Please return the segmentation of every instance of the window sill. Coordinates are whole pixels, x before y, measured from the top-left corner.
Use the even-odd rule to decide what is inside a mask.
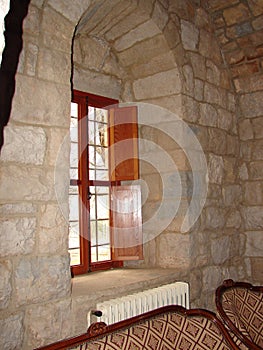
[[[75,276],[72,280],[72,297],[76,298],[87,295],[96,297],[97,301],[106,300],[129,294],[156,287],[165,284],[174,282],[178,280],[182,280],[182,271],[174,269],[162,268],[136,269],[137,268],[123,268],[119,269],[115,269],[104,271],[90,273],[85,275]]]

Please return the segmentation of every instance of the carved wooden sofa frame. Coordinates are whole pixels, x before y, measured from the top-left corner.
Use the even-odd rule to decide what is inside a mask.
[[[219,317],[223,322],[229,331],[237,345],[242,349],[257,350],[263,350],[263,286],[253,286],[252,284],[244,282],[235,282],[230,279],[224,281],[222,285],[219,286],[216,291],[216,303],[217,313]]]
[[[38,348],[38,350],[59,350],[63,349],[88,350],[111,350],[115,349],[128,350],[175,350],[183,350],[187,349],[204,350],[210,349],[225,350],[238,350],[238,348],[221,322],[214,313],[206,310],[198,309],[192,309],[188,310],[180,306],[171,305],[154,310],[108,326],[102,322],[98,322],[91,325],[86,333],[81,335]]]

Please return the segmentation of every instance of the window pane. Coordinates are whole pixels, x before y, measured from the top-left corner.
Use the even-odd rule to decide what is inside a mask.
[[[97,244],[101,245],[104,244],[109,244],[110,242],[109,224],[109,220],[99,220],[98,223],[98,240]]]
[[[76,168],[71,168],[70,171],[70,179],[78,179],[78,169]]]
[[[108,219],[109,217],[109,200],[108,196],[105,196],[101,195],[97,197],[97,218],[100,219]]]
[[[97,247],[91,247],[91,262],[96,262],[98,261],[97,256]]]
[[[79,198],[77,194],[75,196],[75,194],[73,195],[69,195],[69,220],[72,221],[77,221],[79,218],[79,208],[78,206],[79,202]]]
[[[80,264],[80,249],[74,249],[69,251],[70,255],[70,265],[76,265]]]
[[[99,246],[98,249],[98,261],[102,261],[109,260],[111,259],[110,248],[109,244],[104,246]]]
[[[71,143],[70,156],[70,166],[76,168],[78,167],[78,144],[76,143]]]
[[[90,205],[90,220],[95,220],[96,218],[96,199],[95,195],[92,195],[89,201]]]
[[[91,221],[90,224],[90,233],[91,241],[91,245],[94,246],[97,244],[97,240],[96,227],[96,221]]]
[[[71,118],[70,125],[70,136],[71,142],[76,142],[77,144],[78,140],[78,120],[74,118]]]
[[[79,223],[78,221],[76,222],[70,222],[69,227],[69,248],[79,248],[80,244],[79,235]]]
[[[107,181],[109,180],[109,175],[108,170],[96,170],[96,180]]]

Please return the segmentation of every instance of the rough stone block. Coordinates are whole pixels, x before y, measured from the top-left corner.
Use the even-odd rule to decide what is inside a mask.
[[[240,103],[241,111],[244,117],[247,118],[261,117],[263,113],[263,91],[260,91],[252,93],[246,94],[240,96]]]
[[[21,218],[13,219],[9,218],[8,220],[2,219],[0,222],[0,232],[2,238],[0,242],[0,257],[13,256],[17,254],[21,254],[23,255],[31,253],[33,251],[35,244],[36,218],[25,218]]]
[[[68,225],[67,218],[64,217],[58,205],[52,204],[48,204],[41,207],[40,212],[41,217],[39,223],[40,230],[39,231],[39,252],[42,253],[50,253],[50,254],[58,252],[66,254],[68,246]]]
[[[152,20],[150,20],[144,23],[143,23],[122,36],[118,39],[116,40],[114,44],[114,48],[118,51],[122,51],[129,48],[138,42],[139,42],[152,37],[160,33],[160,30]]]
[[[239,211],[233,211],[228,215],[226,223],[226,227],[231,228],[236,228],[236,229],[240,227],[242,222],[242,219]]]
[[[228,8],[223,11],[223,15],[225,19],[227,25],[230,26],[237,23],[244,21],[246,21],[250,16],[250,15],[248,7],[241,3],[233,7]]]
[[[48,4],[52,7],[58,12],[62,15],[67,18],[71,21],[76,24],[84,12],[89,8],[90,4],[90,0],[77,0],[73,2],[69,2],[65,0],[48,0]]]
[[[120,80],[119,80],[114,77],[92,71],[83,70],[78,68],[74,69],[74,85],[75,89],[100,95],[117,99],[119,99],[121,88]]]
[[[46,33],[43,37],[43,42],[46,47],[52,49],[59,50],[65,53],[69,53],[70,55],[72,43],[72,39],[75,27],[76,24],[71,22],[63,16],[56,11],[54,11],[50,6],[45,6],[43,13],[42,22],[42,30]]]
[[[0,344],[0,348],[3,350],[15,350],[22,349],[23,347],[23,343],[22,345],[24,333],[23,326],[23,317],[22,313],[18,313],[7,317],[0,319],[0,327],[1,331]]]
[[[207,74],[206,75],[206,80],[211,83],[216,85],[220,85],[220,71],[218,67],[210,60],[207,60],[206,63]]]
[[[68,127],[70,115],[70,103],[71,99],[69,86],[58,85],[30,77],[24,76],[17,74],[16,77],[16,91],[13,100],[11,118],[17,121],[27,123],[31,123],[36,125],[40,124],[44,125],[53,126]],[[33,91],[34,95],[31,95]]]
[[[20,126],[8,125],[4,130],[4,134],[5,142],[2,150],[1,151],[1,160],[26,164],[30,164],[39,165],[43,164],[45,155],[46,147],[46,135],[44,129],[39,127],[24,126]]]
[[[225,109],[218,108],[217,110],[218,116],[218,127],[227,131],[230,131],[235,121],[235,115],[227,110]]]
[[[253,130],[255,137],[255,139],[262,139],[263,137],[263,117],[259,117],[261,118],[254,118],[250,121],[252,121]]]
[[[245,141],[250,139],[250,140],[254,138],[254,135],[251,120],[249,119],[245,119],[241,121],[240,120],[239,126],[238,124],[239,130],[240,139]]]
[[[39,34],[39,25],[41,17],[41,11],[37,7],[30,5],[29,8],[28,13],[23,23],[23,30],[28,33],[35,35]]]
[[[14,273],[14,298],[16,306],[27,305],[34,303],[57,299],[69,296],[70,290],[70,283],[71,279],[69,265],[69,256],[67,256],[33,257],[30,259],[21,259]]]
[[[120,20],[119,20],[118,24],[109,29],[107,33],[105,34],[105,38],[108,40],[114,40],[119,37],[133,29],[144,22],[149,19],[149,15],[144,11],[142,11],[138,6],[137,9],[136,9],[126,16]]]
[[[200,117],[199,122],[203,125],[207,126],[216,127],[218,123],[218,117],[217,110],[211,105],[206,103],[204,104],[200,104]]]
[[[243,207],[241,212],[244,222],[245,229],[250,230],[262,230],[263,228],[263,214],[262,216],[263,210],[261,206],[254,206],[252,207]]]
[[[205,59],[203,56],[198,53],[193,52],[189,52],[189,54],[191,61],[195,77],[200,79],[205,80],[206,76],[206,72]]]
[[[217,239],[212,241],[211,247],[211,251],[213,262],[217,265],[222,264],[229,259],[230,255],[230,241],[229,237],[225,236],[226,237],[221,237]]]
[[[182,42],[183,46],[186,50],[197,51],[198,42],[199,38],[199,30],[190,22],[183,20],[181,22],[181,28]]]
[[[136,99],[141,100],[149,98],[157,97],[161,96],[172,95],[180,92],[181,88],[181,84],[178,69],[174,69],[164,72],[158,73],[152,76],[147,77],[143,79],[139,79],[133,83],[134,92]]]
[[[223,157],[211,154],[209,156],[208,166],[208,170],[209,180],[211,183],[221,184],[223,179],[224,172],[224,168]]]
[[[72,335],[71,325],[72,327],[71,301],[68,299],[65,300],[56,302],[56,303],[51,302],[51,303],[43,305],[32,305],[27,309],[25,317],[25,321],[27,325],[26,329],[27,343],[28,348],[32,349],[36,347],[41,346],[45,344],[66,338]]]
[[[211,266],[204,268],[203,272],[202,285],[203,286],[202,291],[203,293],[209,291],[214,291],[219,286],[222,281],[222,268],[220,267],[214,266]]]
[[[184,268],[188,268],[190,261],[189,251],[190,245],[190,240],[189,235],[180,234],[176,233],[166,233],[162,234],[158,237],[157,252],[157,262],[160,267],[167,268],[175,267],[179,269]]]
[[[147,76],[153,75],[160,72],[170,70],[174,68],[174,58],[172,52],[166,52],[152,58],[146,63],[147,62],[140,64],[136,64],[131,67],[131,71],[134,78],[136,79],[141,78]]]
[[[249,171],[251,179],[252,180],[262,180],[263,178],[263,161],[256,161],[254,162],[250,162],[249,165]]]
[[[221,229],[224,227],[225,223],[225,212],[223,209],[215,207],[209,207],[205,209],[205,218],[206,228],[215,229]]]
[[[40,79],[68,85],[70,83],[71,65],[71,56],[63,52],[57,51],[53,49],[52,50],[46,49],[41,49],[39,53],[38,64],[38,74]]]
[[[254,182],[247,182],[244,184],[245,188],[244,195],[245,203],[248,205],[260,205],[263,201],[263,192],[262,185],[260,181],[256,181],[258,182],[252,181]]]
[[[15,214],[35,214],[37,210],[37,205],[30,203],[11,203],[7,204],[4,204],[0,205],[0,214],[3,216],[1,217],[6,217]]]
[[[5,260],[0,263],[0,309],[4,309],[8,307],[11,298],[12,288],[11,282],[12,270],[11,262],[7,260]]]
[[[38,55],[38,50],[39,52],[38,46],[33,43],[28,43],[26,49],[26,56],[24,64],[24,73],[30,76],[34,76],[36,75],[36,71]]]
[[[238,185],[228,185],[223,187],[223,194],[224,202],[226,206],[234,206],[239,204],[242,198],[242,191],[240,186]]]
[[[131,66],[135,64],[139,64],[146,63],[155,56],[157,56],[161,54],[169,51],[169,48],[163,36],[164,35],[158,35],[154,37],[136,44],[131,47],[130,48],[119,53],[118,57],[119,57],[120,64],[124,66],[124,67]]]
[[[49,169],[42,169],[34,167],[20,167],[13,165],[11,166],[6,166],[1,168],[2,175],[2,179],[0,185],[0,196],[2,200],[9,201],[18,201],[22,199],[25,200],[40,200],[38,201],[54,200],[56,199],[55,195],[54,180],[54,172]]]
[[[263,243],[262,238],[263,232],[262,230],[260,231],[248,231],[245,233],[246,237],[246,248],[245,255],[251,257],[262,257],[263,253]]]

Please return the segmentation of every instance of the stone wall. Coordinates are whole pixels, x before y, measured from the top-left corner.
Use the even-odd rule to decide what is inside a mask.
[[[220,16],[231,29],[229,12],[218,6],[216,0],[210,2],[214,7],[206,7],[206,2],[194,1],[143,0],[139,1],[106,1],[98,6],[98,1],[32,0],[24,26],[24,45],[16,78],[16,90],[13,102],[11,120],[5,130],[5,143],[1,153],[0,209],[1,213],[0,273],[0,321],[2,333],[0,347],[4,349],[29,349],[70,335],[86,327],[85,315],[92,303],[89,295],[72,301],[69,261],[67,250],[67,195],[69,180],[69,143],[67,139],[71,92],[71,45],[74,37],[73,58],[74,64],[73,87],[82,90],[118,99],[123,102],[146,103],[170,111],[159,115],[158,128],[143,126],[139,135],[161,148],[160,165],[163,152],[170,154],[177,164],[182,184],[183,199],[177,216],[168,227],[145,245],[145,262],[128,266],[178,268],[178,274],[190,282],[192,305],[213,308],[214,289],[225,278],[262,282],[260,265],[262,261],[261,239],[262,229],[262,146],[262,60],[257,56],[258,71],[254,74],[234,75],[221,51]],[[200,142],[207,162],[209,179],[207,199],[199,220],[186,232],[181,232],[181,224],[192,197],[193,175],[189,162],[181,147],[160,131],[160,126],[173,122],[172,113],[182,118]],[[144,220],[159,204],[163,189],[158,172],[144,162],[141,174],[150,191],[144,209]],[[257,30],[261,11],[251,17],[250,24]],[[177,183],[168,168],[163,174],[170,180],[171,190]],[[238,0],[225,5],[243,13]],[[234,44],[239,39],[230,37]],[[71,324],[77,318],[78,325]],[[254,9],[261,10],[259,3]],[[247,67],[252,62],[246,59]],[[250,11],[252,1],[248,1]]]
[[[215,33],[217,37],[225,60],[229,68],[229,72],[236,92],[238,107],[237,111],[238,121],[237,125],[240,142],[240,161],[238,165],[239,172],[238,176],[241,192],[239,196],[240,200],[239,216],[243,219],[242,226],[244,245],[244,254],[249,278],[262,285],[263,278],[261,266],[262,266],[262,172],[262,120],[263,60],[262,42],[263,26],[263,7],[261,1],[230,1],[226,3],[222,1],[214,0],[209,2],[210,6],[209,10],[215,25]]]

